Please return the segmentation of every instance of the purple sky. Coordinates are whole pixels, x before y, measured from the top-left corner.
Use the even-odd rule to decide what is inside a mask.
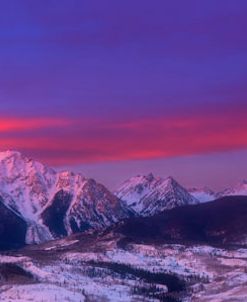
[[[199,185],[204,184],[220,187],[247,177],[247,68],[247,1],[209,0],[205,1],[191,0],[122,1],[110,0],[82,1],[65,0],[57,1],[7,0],[0,3],[0,149],[17,149],[46,163],[60,168],[65,166],[77,170],[81,169],[86,173],[112,186],[130,175],[152,171],[162,176],[173,175],[186,185]]]

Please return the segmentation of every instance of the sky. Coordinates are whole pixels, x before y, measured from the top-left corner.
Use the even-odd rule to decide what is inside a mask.
[[[171,174],[187,186],[199,186],[206,185],[216,188],[221,188],[247,177],[247,41],[246,37],[247,21],[247,0],[192,0],[156,1],[138,0],[132,1],[100,0],[2,0],[0,7],[0,150],[14,149],[56,168],[80,171],[103,182],[112,188],[125,179],[136,174],[153,172],[164,177]]]

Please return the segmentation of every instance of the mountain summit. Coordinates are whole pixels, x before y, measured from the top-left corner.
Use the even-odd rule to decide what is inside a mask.
[[[246,196],[247,194],[247,180],[242,180],[234,186],[228,188],[219,193],[219,196]]]
[[[121,205],[121,201],[102,185],[91,179],[89,179],[80,174],[76,174],[69,172],[58,172],[38,162],[24,156],[20,153],[15,151],[8,151],[4,152],[0,152],[0,196],[5,206],[27,223],[26,243],[40,242],[67,235],[72,233],[89,229],[98,229],[106,227],[120,219],[125,218],[126,214]]]
[[[123,183],[120,187],[115,193],[121,200],[123,200],[124,204],[138,215],[145,216],[150,216],[166,210],[181,206],[198,203],[197,199],[190,195],[186,189],[181,186],[178,182],[171,177],[165,179],[158,177],[154,177],[152,173],[147,175],[140,175],[131,178]]]

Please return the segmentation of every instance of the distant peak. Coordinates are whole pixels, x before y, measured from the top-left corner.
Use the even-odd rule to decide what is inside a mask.
[[[153,174],[151,173],[147,174],[149,175],[139,174],[128,179],[127,182],[144,182],[148,181],[149,182],[153,180],[154,178]]]
[[[165,180],[168,184],[172,185],[177,184],[177,182],[172,176],[168,176]]]
[[[215,194],[215,192],[210,188],[206,186],[201,186],[203,187],[192,187],[188,188],[188,191],[192,193],[195,192],[203,192],[211,194]]]
[[[168,178],[157,177],[152,174],[154,173],[150,173],[146,175],[139,175],[132,177],[126,181],[124,182],[127,183],[137,184],[144,183],[161,182],[165,183],[168,185],[176,185],[177,183],[177,182],[172,176],[166,177]]]
[[[20,152],[13,150],[8,150],[6,151],[1,151],[0,154],[0,160],[3,160],[7,158],[14,157],[20,157],[22,156]]]
[[[121,191],[134,190],[132,189],[137,188],[139,190],[141,185],[141,188],[148,188],[152,190],[157,187],[165,189],[165,188],[170,189],[174,189],[182,186],[174,179],[174,178],[170,176],[166,178],[159,177],[155,177],[152,173],[150,173],[146,175],[138,175],[127,180],[119,187],[118,192]]]
[[[65,178],[71,177],[75,176],[75,173],[70,171],[64,170],[60,172],[59,175],[60,177]]]
[[[172,176],[168,176],[166,179],[166,180],[171,181],[175,181],[175,180]]]
[[[153,174],[151,173],[149,173],[146,177],[147,180],[149,181],[153,181],[155,178]]]
[[[0,152],[0,161],[1,165],[5,165],[9,167],[15,168],[15,170],[21,169],[22,171],[23,167],[25,167],[30,169],[33,168],[36,170],[49,169],[50,172],[54,173],[53,169],[46,166],[42,163],[32,158],[22,154],[21,152],[12,150],[6,150],[8,151],[4,151]]]

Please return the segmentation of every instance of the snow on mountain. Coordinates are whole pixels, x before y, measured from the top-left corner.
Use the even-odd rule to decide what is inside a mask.
[[[120,200],[111,193],[102,185],[97,183],[93,180],[86,178],[80,174],[76,174],[69,172],[58,172],[22,155],[21,153],[13,151],[7,151],[5,152],[0,152],[0,194],[6,206],[25,220],[28,224],[28,228],[26,238],[27,243],[46,241],[56,237],[91,228],[96,228],[105,227],[122,218],[126,217],[126,213],[121,206]]]
[[[26,237],[26,242],[29,243],[42,241],[52,239],[52,237],[48,229],[40,223],[37,223],[39,215],[50,199],[52,190],[56,183],[56,172],[40,163],[23,156],[21,153],[14,151],[7,151],[5,152],[0,152],[0,195],[3,199],[5,205],[10,209],[17,213],[27,222],[28,226]]]
[[[247,180],[242,180],[242,181],[237,184],[237,185],[227,188],[224,190],[219,192],[215,192],[210,189],[206,187],[202,188],[194,188],[188,189],[189,193],[192,195],[201,202],[205,202],[212,201],[219,198],[226,196],[247,196]]]
[[[82,175],[65,172],[63,172],[59,175],[56,188],[57,190],[53,198],[48,207],[47,206],[41,215],[44,224],[48,226],[51,232],[55,237],[61,235],[68,235],[75,232],[85,231],[91,228],[96,229],[102,229],[121,219],[126,218],[127,214],[122,207],[119,199],[107,190],[103,185],[99,184],[94,179],[85,179]]]
[[[164,179],[156,177],[152,175],[132,177],[124,183],[114,195],[106,188],[92,179],[85,178],[82,174],[77,174],[70,172],[58,172],[15,151],[0,152],[0,196],[5,206],[27,223],[26,243],[36,243],[90,229],[101,229],[107,227],[116,222],[131,215],[150,216],[168,209],[185,205],[210,201],[222,196],[231,195],[247,195],[247,181],[243,181],[236,186],[219,193],[215,193],[207,188],[186,190],[171,177]]]
[[[53,188],[56,182],[56,172],[53,170],[37,162],[22,156],[21,153],[13,151],[8,151],[4,152],[0,152],[0,194],[8,207],[19,213],[28,220],[33,220],[48,202],[50,198],[51,189]]]
[[[226,196],[247,196],[247,180],[243,180],[236,185],[232,187],[226,189],[221,192],[218,193],[219,197]]]
[[[192,188],[188,189],[188,192],[198,200],[199,200],[200,203],[202,203],[215,200],[218,196],[217,193],[216,193],[210,189],[206,187],[202,187],[204,188]]]
[[[187,190],[180,185],[171,177],[165,179],[159,178],[155,178],[152,173],[146,176],[140,175],[131,178],[122,184],[122,186],[117,190],[115,194],[123,201],[125,205],[136,213],[145,216],[150,216],[163,211],[174,208],[174,207],[198,203],[197,199],[188,193]]]

